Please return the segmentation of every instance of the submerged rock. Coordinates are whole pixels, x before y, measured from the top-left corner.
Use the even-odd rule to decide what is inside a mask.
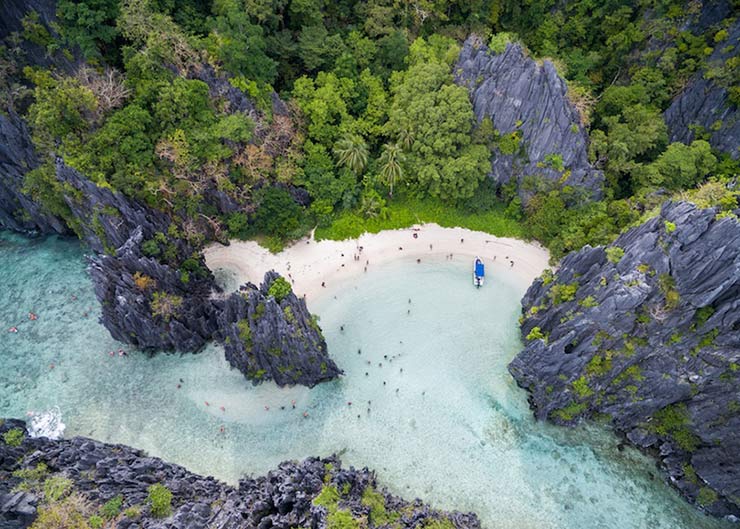
[[[516,136],[516,153],[503,153],[497,147],[493,154],[491,176],[498,185],[506,184],[513,179],[522,198],[526,199],[530,192],[521,185],[526,177],[538,177],[555,184],[575,186],[584,189],[592,198],[599,198],[602,192],[603,174],[588,163],[588,137],[578,112],[568,99],[566,82],[557,74],[554,64],[546,60],[539,64],[527,55],[521,45],[510,42],[502,53],[497,54],[484,45],[478,36],[471,36],[466,40],[454,69],[456,82],[468,88],[476,117],[479,123],[485,118],[491,118],[494,127],[501,135]]]
[[[292,291],[288,282],[274,272],[268,272],[259,288],[249,283],[243,286],[224,301],[219,303],[218,338],[224,345],[227,359],[231,365],[256,382],[273,379],[279,386],[300,384],[312,387],[321,382],[335,378],[342,372],[328,355],[326,344],[316,320],[307,309],[305,300],[298,298]]]
[[[610,247],[586,247],[567,256],[554,276],[546,274],[532,284],[522,300],[524,314],[521,329],[526,345],[508,367],[518,384],[530,392],[529,400],[537,418],[570,425],[585,417],[609,422],[632,443],[658,457],[670,481],[688,499],[715,516],[740,516],[740,494],[740,224],[735,216],[718,217],[714,209],[700,209],[686,202],[667,202],[658,216],[623,234]]]
[[[709,143],[715,148],[725,152],[735,159],[740,158],[740,113],[737,105],[730,101],[728,89],[733,81],[722,78],[733,75],[732,67],[726,64],[729,59],[737,56],[740,51],[740,19],[728,29],[728,38],[715,46],[714,50],[707,60],[711,70],[703,70],[695,74],[665,112],[664,117],[669,130],[670,140],[688,143],[699,137],[698,131],[707,134]],[[723,76],[712,78],[711,71],[724,71]]]
[[[196,475],[179,466],[148,456],[144,452],[121,445],[111,445],[80,437],[56,441],[26,436],[20,446],[14,447],[0,442],[0,510],[5,528],[26,528],[37,518],[38,510],[49,504],[39,483],[51,477],[65,477],[73,482],[69,495],[80,495],[89,502],[87,516],[99,511],[99,507],[117,496],[121,499],[119,511],[113,518],[118,529],[151,528],[194,529],[248,529],[309,527],[315,529],[339,526],[354,529],[361,527],[379,527],[392,523],[399,529],[421,529],[434,524],[441,529],[480,529],[479,519],[471,513],[437,511],[417,500],[409,502],[380,490],[372,470],[342,469],[338,458],[309,458],[301,462],[284,462],[265,476],[240,480],[237,488],[212,478]],[[149,499],[149,486],[159,483],[172,492],[171,506],[158,517],[154,516]],[[8,420],[0,424],[0,435],[11,429],[25,430],[23,421]],[[20,477],[18,470],[35,470],[38,477]],[[34,492],[12,492],[23,481]],[[37,472],[44,464],[47,471]]]

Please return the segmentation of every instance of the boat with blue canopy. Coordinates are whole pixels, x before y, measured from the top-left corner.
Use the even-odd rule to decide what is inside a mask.
[[[473,268],[473,283],[476,288],[479,288],[483,285],[485,276],[485,267],[483,261],[477,256],[474,261]]]

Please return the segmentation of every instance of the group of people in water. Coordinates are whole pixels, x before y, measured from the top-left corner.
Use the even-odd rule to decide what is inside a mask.
[[[38,315],[32,311],[28,313],[28,320],[33,321],[39,320],[38,319]],[[8,330],[8,332],[13,333],[18,333],[19,331],[17,326],[11,326]]]

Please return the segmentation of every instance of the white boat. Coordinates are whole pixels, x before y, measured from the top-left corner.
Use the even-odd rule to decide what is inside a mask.
[[[473,283],[476,288],[479,288],[483,285],[485,276],[485,267],[483,261],[478,257],[476,257],[473,263]]]

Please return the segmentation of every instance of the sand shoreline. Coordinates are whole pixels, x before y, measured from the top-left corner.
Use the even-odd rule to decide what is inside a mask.
[[[323,282],[329,289],[336,280],[344,280],[355,275],[363,274],[365,267],[371,268],[401,258],[407,259],[444,258],[451,254],[453,260],[464,260],[472,263],[474,256],[481,256],[491,273],[509,271],[519,280],[529,283],[548,267],[549,253],[542,246],[517,239],[496,237],[487,233],[460,228],[443,228],[436,224],[422,224],[403,229],[382,231],[376,234],[365,233],[358,238],[341,241],[302,239],[277,254],[273,254],[253,241],[234,241],[228,246],[215,243],[207,247],[204,252],[207,266],[213,271],[224,269],[236,274],[239,284],[249,281],[259,285],[266,271],[275,270],[292,282],[294,291],[310,300],[320,296]]]

